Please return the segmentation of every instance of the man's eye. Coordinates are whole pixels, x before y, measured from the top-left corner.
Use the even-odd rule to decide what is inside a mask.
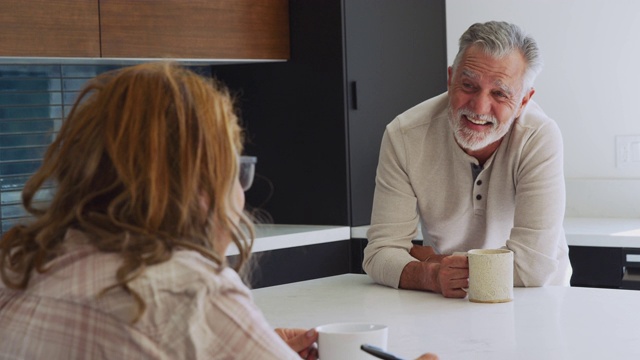
[[[508,96],[503,92],[495,92],[494,94],[498,97],[503,98],[507,98]]]
[[[465,89],[473,89],[473,85],[469,83],[464,83],[462,84]]]

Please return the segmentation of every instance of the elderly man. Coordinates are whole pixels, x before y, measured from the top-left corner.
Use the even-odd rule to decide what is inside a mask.
[[[562,139],[558,127],[531,98],[534,94],[533,81],[543,66],[536,42],[515,25],[502,22],[473,24],[459,39],[459,51],[452,66],[448,68],[448,91],[413,107],[399,116],[387,126],[381,145],[371,223],[363,264],[365,271],[377,282],[393,287],[434,291],[448,297],[463,297],[467,294],[461,289],[468,286],[468,263],[466,257],[452,253],[478,248],[508,248],[514,252],[514,286],[568,285],[571,274],[567,245],[562,225],[565,206]],[[413,244],[419,221],[424,235],[423,246]]]

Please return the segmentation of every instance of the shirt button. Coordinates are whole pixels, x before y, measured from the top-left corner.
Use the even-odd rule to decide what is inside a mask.
[[[483,199],[482,198],[482,195],[478,194],[477,196],[476,194],[476,199],[479,200]]]
[[[483,184],[482,183],[482,180],[477,180],[476,184],[479,185]]]

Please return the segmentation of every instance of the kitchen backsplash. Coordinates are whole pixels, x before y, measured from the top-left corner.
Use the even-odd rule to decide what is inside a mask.
[[[39,167],[45,150],[55,137],[66,115],[70,110],[81,88],[87,80],[101,73],[118,68],[118,65],[75,65],[63,64],[51,65],[22,64],[18,65],[0,65],[0,235],[14,225],[29,218],[21,204],[21,192],[26,181]],[[211,68],[207,66],[190,66],[190,68],[204,76],[211,77]],[[38,194],[37,201],[47,202],[51,194],[45,191]]]

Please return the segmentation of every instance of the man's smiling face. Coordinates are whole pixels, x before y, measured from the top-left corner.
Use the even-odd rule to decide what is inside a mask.
[[[520,52],[514,51],[504,57],[496,58],[489,56],[476,46],[471,46],[466,51],[456,69],[450,68],[448,73],[449,113],[449,120],[454,131],[455,138],[460,147],[469,153],[484,150],[494,151],[515,120],[519,116],[533,93],[533,89],[523,92],[523,81],[526,68],[526,61]]]

